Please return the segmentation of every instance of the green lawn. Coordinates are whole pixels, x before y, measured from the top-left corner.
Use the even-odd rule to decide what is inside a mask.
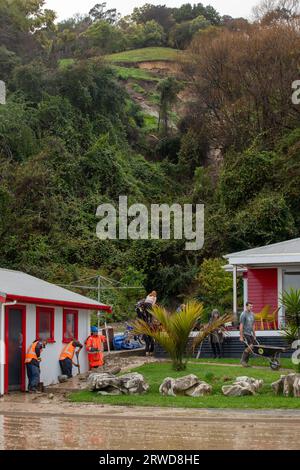
[[[180,51],[171,48],[161,47],[150,47],[146,48],[131,50],[113,54],[106,56],[107,59],[112,62],[116,62],[124,63],[126,62],[131,63],[153,61],[173,61],[177,60]]]
[[[249,409],[284,409],[295,408],[300,409],[300,400],[295,398],[288,398],[275,396],[270,386],[270,384],[280,378],[281,372],[274,372],[269,369],[250,369],[246,370],[239,366],[232,367],[207,365],[200,363],[189,363],[186,371],[182,372],[177,372],[173,371],[170,361],[163,363],[154,363],[145,365],[134,370],[143,374],[150,387],[148,394],[137,396],[120,396],[102,397],[94,392],[82,391],[71,394],[69,398],[74,402],[90,402],[102,404],[117,405],[142,406],[173,407],[196,408],[226,408]],[[159,394],[159,387],[165,377],[179,377],[187,374],[193,374],[213,385],[213,395],[206,397],[195,398],[187,397],[164,397]],[[236,377],[245,375],[265,380],[264,386],[256,396],[232,397],[224,397],[220,388],[225,384],[230,384]]]
[[[198,359],[190,359],[190,362],[197,363],[203,363],[224,364],[239,364],[239,359],[219,359],[203,358]],[[265,358],[251,358],[249,364],[253,366],[269,367],[269,361]],[[294,367],[290,358],[281,358],[280,362],[281,362],[282,369],[294,369]]]
[[[126,80],[131,79],[141,81],[158,82],[159,78],[147,71],[142,69],[131,67],[112,66],[115,71],[119,79]]]

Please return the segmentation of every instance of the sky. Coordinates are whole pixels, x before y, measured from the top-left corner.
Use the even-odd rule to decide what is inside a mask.
[[[65,19],[70,17],[77,13],[87,13],[95,4],[103,2],[105,0],[46,0],[46,7],[52,9],[57,12],[59,20]],[[210,4],[222,15],[227,14],[236,17],[250,17],[252,9],[259,1],[255,0],[201,0],[204,5]],[[123,15],[131,13],[135,7],[139,7],[147,3],[159,5],[164,4],[170,7],[177,7],[185,3],[198,3],[198,0],[126,0],[106,0],[107,8],[116,8]]]

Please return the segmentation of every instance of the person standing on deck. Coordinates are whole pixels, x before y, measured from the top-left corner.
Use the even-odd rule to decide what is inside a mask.
[[[223,357],[223,349],[224,335],[225,327],[223,326],[217,330],[213,331],[209,336],[209,340],[213,354],[213,357],[219,359]],[[214,309],[212,312],[209,324],[213,323],[220,318],[220,314],[218,310]]]
[[[247,343],[241,359],[241,363],[243,367],[249,367],[249,364],[248,364],[251,352],[251,347],[255,342],[256,338],[255,331],[255,316],[252,310],[254,305],[250,302],[246,302],[246,308],[241,315],[240,320],[240,341],[244,343],[245,342]]]

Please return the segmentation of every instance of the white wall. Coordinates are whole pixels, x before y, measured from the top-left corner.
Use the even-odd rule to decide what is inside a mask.
[[[63,334],[63,307],[55,307],[54,332],[54,337],[55,343],[48,344],[42,353],[41,372],[41,382],[43,382],[45,386],[58,383],[57,379],[61,372],[59,364],[59,356],[65,344],[62,342]],[[26,306],[26,350],[36,338],[36,305],[28,304]],[[78,339],[83,345],[90,333],[90,312],[86,310],[79,310],[78,321]],[[88,358],[84,347],[79,355],[81,370],[81,372],[86,372],[88,369]],[[78,369],[73,366],[73,375],[78,374]]]
[[[279,305],[281,304],[280,300],[282,295],[284,291],[288,291],[292,288],[297,290],[300,289],[300,266],[299,264],[295,266],[283,266],[278,269],[280,281],[279,288]],[[285,326],[286,322],[285,321],[285,310],[282,306],[280,310],[281,326]],[[291,276],[292,272],[295,275]],[[290,276],[287,275],[290,274]]]

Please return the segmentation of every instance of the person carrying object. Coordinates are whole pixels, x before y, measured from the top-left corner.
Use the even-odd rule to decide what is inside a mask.
[[[60,355],[59,360],[60,367],[63,375],[67,376],[68,378],[72,378],[73,361],[75,353],[76,353],[78,358],[79,353],[83,347],[83,345],[77,340],[72,339],[69,343],[64,346]],[[76,351],[77,348],[77,353]]]

